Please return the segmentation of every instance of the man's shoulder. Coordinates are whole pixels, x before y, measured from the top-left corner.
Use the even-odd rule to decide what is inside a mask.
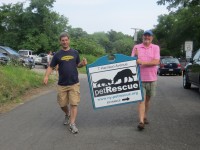
[[[78,54],[79,52],[76,50],[72,48],[70,48],[71,51]]]
[[[155,48],[159,48],[159,46],[155,44],[151,44],[151,46]]]

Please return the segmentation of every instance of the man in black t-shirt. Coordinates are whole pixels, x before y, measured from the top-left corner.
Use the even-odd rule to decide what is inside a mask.
[[[58,94],[57,99],[59,104],[61,108],[65,113],[65,118],[64,125],[70,124],[69,128],[72,133],[78,133],[78,130],[75,123],[76,118],[77,114],[77,107],[80,101],[80,86],[78,76],[77,66],[79,68],[86,66],[87,62],[88,61],[84,58],[81,62],[80,60],[79,53],[75,50],[71,49],[69,45],[70,44],[70,40],[68,34],[64,32],[65,33],[61,33],[60,38],[60,43],[62,47],[62,49],[56,53],[53,57],[49,67],[47,69],[44,79],[44,84],[48,84],[48,78],[51,73],[53,68],[57,66],[58,66],[59,79],[58,82]],[[68,105],[70,105],[70,109],[69,111]]]

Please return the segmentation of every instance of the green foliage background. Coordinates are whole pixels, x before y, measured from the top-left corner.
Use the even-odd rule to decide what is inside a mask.
[[[200,4],[199,0],[172,0],[174,1],[168,0],[159,0],[156,2],[160,5],[166,5],[170,13],[168,14],[162,15],[158,17],[158,25],[155,27],[154,32],[161,48],[161,53],[163,49],[166,53],[166,49],[172,56],[181,57],[185,57],[185,53],[184,46],[185,41],[193,41],[193,50],[195,51],[199,49],[200,47]]]
[[[20,3],[4,5],[0,6],[0,45],[5,45],[10,47],[16,50],[23,49],[28,49],[32,50],[36,53],[46,52],[51,51],[57,51],[60,47],[58,38],[61,32],[65,31],[69,33],[71,40],[71,47],[78,50],[82,54],[88,54],[96,56],[100,56],[106,53],[111,53],[115,52],[130,55],[133,44],[134,44],[131,36],[125,35],[120,32],[116,32],[112,30],[107,33],[102,32],[91,34],[89,34],[80,28],[74,28],[68,24],[68,18],[52,10],[55,0],[29,0],[30,2],[29,6],[25,7],[24,3]]]

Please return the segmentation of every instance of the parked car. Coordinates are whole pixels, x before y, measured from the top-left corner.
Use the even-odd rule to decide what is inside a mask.
[[[158,67],[158,74],[161,75],[159,76],[168,74],[173,75],[171,74],[176,75],[180,75],[180,76],[182,75],[182,71],[180,63],[178,59],[177,58],[167,57],[166,58],[162,58],[160,61],[160,63]]]
[[[42,64],[42,58],[48,55],[44,53],[40,53],[40,54],[36,56],[35,60],[35,64]]]
[[[41,63],[44,67],[45,69],[48,68],[48,56],[44,56],[46,57],[42,57],[42,62]]]
[[[0,63],[1,65],[5,65],[9,63],[10,59],[10,58],[5,55],[1,53],[0,54]]]
[[[10,58],[10,59],[12,63],[22,65],[31,69],[32,68],[34,67],[34,60],[31,58],[26,57],[19,55],[16,51],[9,47],[4,46],[0,46],[0,53],[4,54],[5,55]]]
[[[189,89],[191,88],[191,84],[195,85],[199,87],[199,93],[200,91],[200,49],[199,49],[194,56],[190,63],[187,64],[183,72],[183,86],[185,89]]]

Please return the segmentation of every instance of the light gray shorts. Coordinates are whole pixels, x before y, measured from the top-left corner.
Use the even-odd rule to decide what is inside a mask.
[[[144,95],[151,97],[155,96],[156,94],[157,81],[152,81],[154,82],[142,82],[143,92]]]

